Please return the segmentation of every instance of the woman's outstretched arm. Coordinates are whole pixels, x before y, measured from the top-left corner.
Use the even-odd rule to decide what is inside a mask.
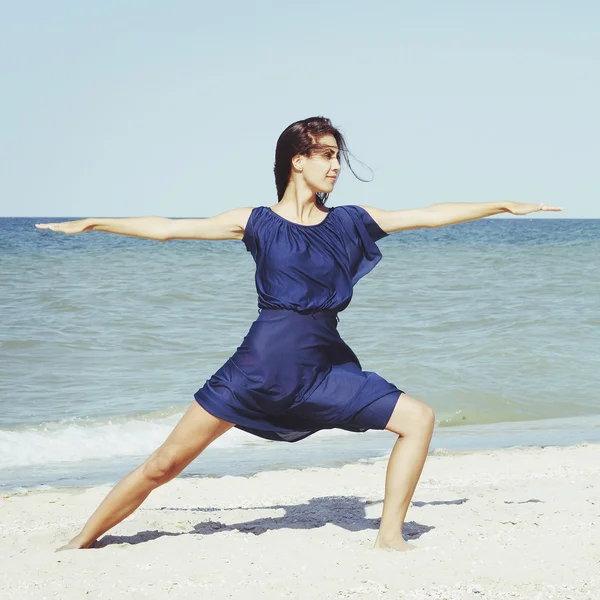
[[[434,204],[425,208],[389,211],[367,206],[362,206],[386,233],[408,229],[419,228],[431,228],[460,223],[487,217],[504,212],[508,212],[517,215],[524,215],[540,211],[561,211],[562,208],[542,204],[522,203],[508,201],[479,203],[444,203]]]
[[[173,219],[157,216],[122,218],[88,218],[79,220],[54,223],[36,224],[37,229],[47,229],[68,234],[76,234],[93,230],[160,241],[166,241],[170,239],[187,239],[210,240],[242,239],[249,216],[252,209],[244,207],[226,211],[212,217],[200,219]]]

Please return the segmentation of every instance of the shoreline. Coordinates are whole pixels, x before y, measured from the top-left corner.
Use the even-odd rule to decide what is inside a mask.
[[[6,597],[26,598],[59,597],[197,598],[199,592],[217,600],[228,598],[368,599],[377,598],[445,599],[480,598],[506,599],[561,598],[597,598],[600,593],[598,526],[600,522],[600,444],[581,444],[577,446],[470,451],[435,451],[429,456],[407,516],[404,534],[419,550],[407,553],[372,550],[381,511],[387,461],[382,458],[348,464],[335,468],[312,467],[262,472],[249,477],[237,476],[179,478],[156,490],[139,510],[99,540],[101,548],[80,552],[52,552],[77,531],[111,486],[49,490],[1,496],[0,501],[0,553],[6,557],[0,579],[0,589]]]
[[[389,456],[395,437],[391,432],[374,431],[358,434],[335,430],[322,434],[317,434],[294,444],[257,440],[241,431],[234,443],[225,436],[209,447],[183,472],[182,477],[219,477],[224,475],[251,476],[263,471],[276,471],[309,466],[322,467],[340,467],[363,459],[370,460]],[[564,447],[583,443],[600,444],[600,414],[588,416],[443,427],[436,427],[430,447],[430,454],[439,451],[473,451],[528,447]],[[0,494],[39,489],[59,489],[67,487],[87,488],[115,483],[124,475],[139,465],[155,447],[149,445],[148,454],[139,455],[108,457],[101,459],[54,463],[45,463],[0,469]]]

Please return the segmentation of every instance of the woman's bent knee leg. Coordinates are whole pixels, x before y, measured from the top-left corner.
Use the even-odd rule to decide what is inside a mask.
[[[385,428],[386,429],[402,436],[417,435],[423,436],[432,434],[435,423],[435,414],[432,408],[423,402],[402,392],[397,402],[394,410]]]

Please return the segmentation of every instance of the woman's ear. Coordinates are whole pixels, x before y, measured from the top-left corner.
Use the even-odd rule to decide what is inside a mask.
[[[304,158],[302,155],[298,154],[299,155],[295,155],[292,159],[292,165],[294,169],[300,172],[303,170],[303,166]]]

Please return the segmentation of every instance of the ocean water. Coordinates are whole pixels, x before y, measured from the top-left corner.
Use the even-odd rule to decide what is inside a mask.
[[[258,315],[252,258],[240,241],[171,241],[163,243],[96,232],[72,236],[37,230],[33,224],[77,217],[0,218],[0,487],[9,489],[53,485],[86,485],[117,480],[160,444],[193,399],[193,394],[233,353]],[[351,305],[340,314],[339,332],[358,355],[364,369],[376,371],[406,392],[431,404],[438,420],[432,448],[459,449],[600,442],[600,220],[524,219],[484,219],[437,229],[396,232],[378,242],[384,258],[374,271],[356,285]],[[334,464],[386,454],[394,442],[390,432],[350,433],[332,429],[295,444],[265,441],[234,429],[218,440],[185,472],[189,475],[248,474],[262,469]]]

